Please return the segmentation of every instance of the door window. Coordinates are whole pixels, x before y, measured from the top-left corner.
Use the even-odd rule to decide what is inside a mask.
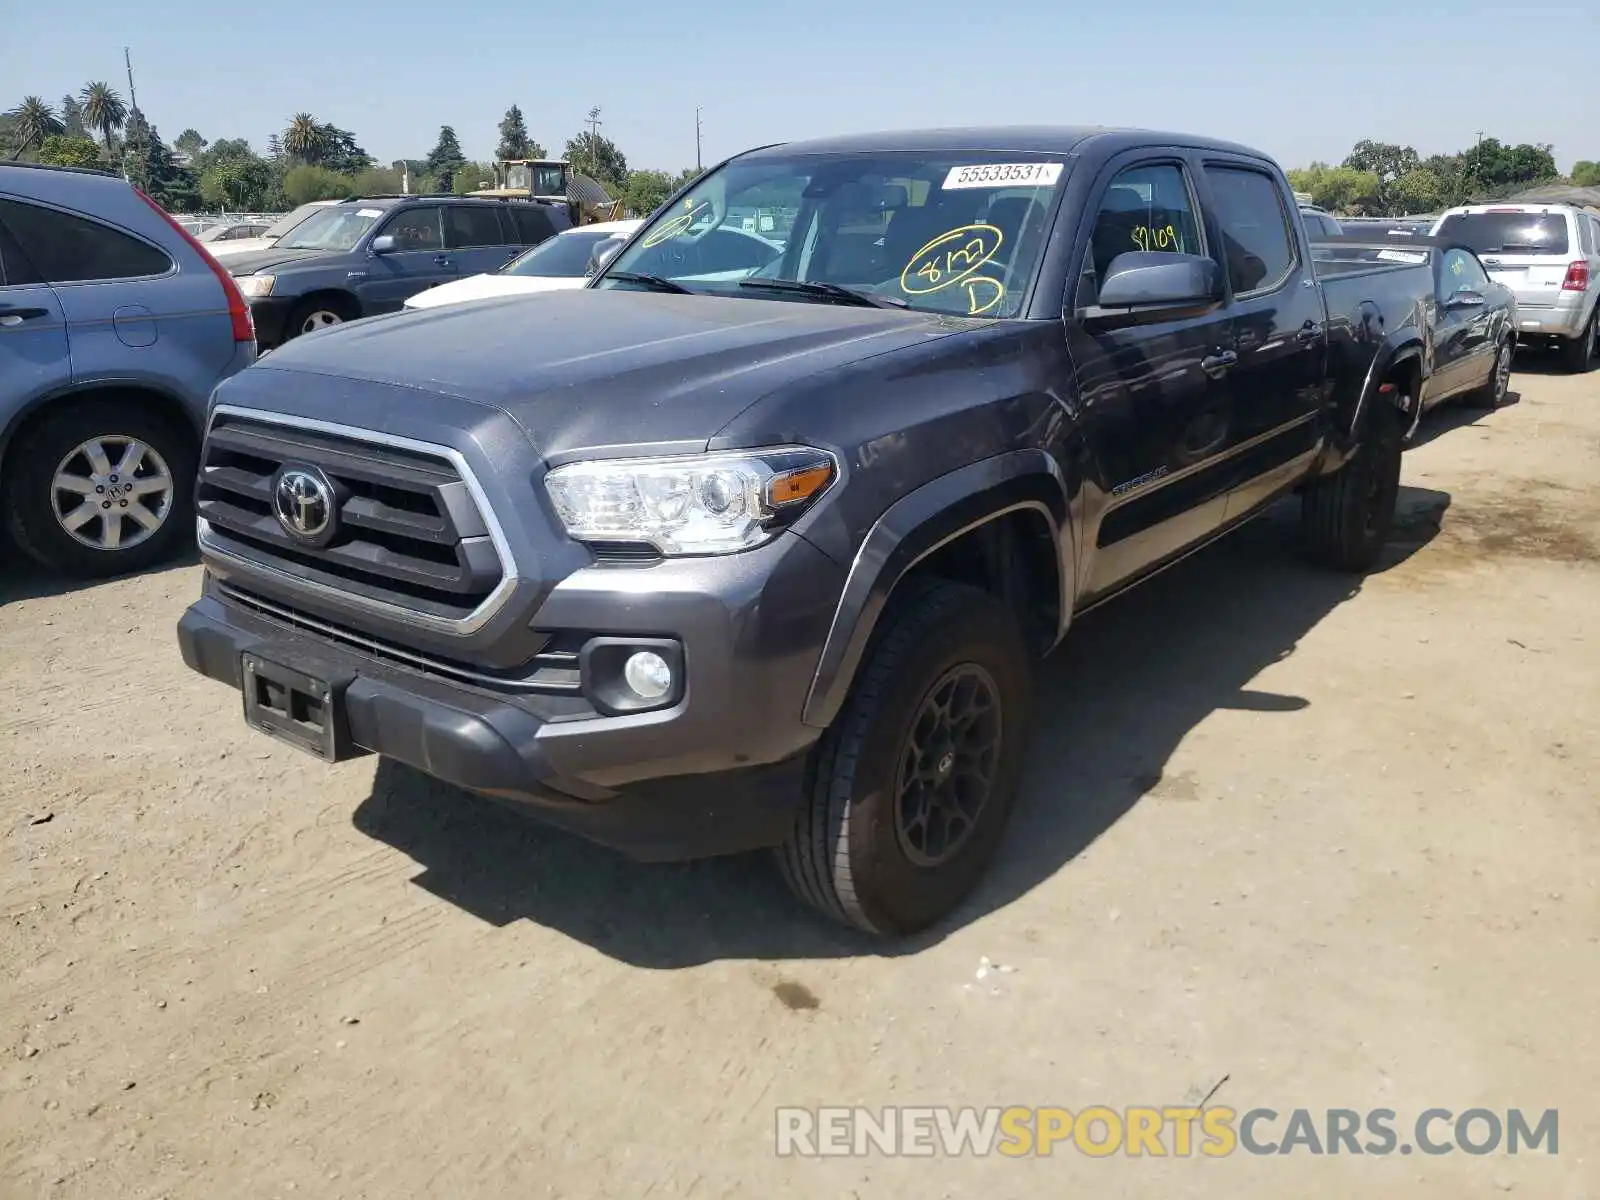
[[[1453,249],[1445,252],[1442,262],[1442,292],[1447,297],[1461,290],[1482,291],[1490,284],[1488,277],[1475,255],[1460,249]]]
[[[1135,165],[1119,173],[1108,185],[1099,202],[1079,292],[1079,307],[1094,303],[1098,283],[1116,257],[1127,252],[1156,251],[1198,254],[1205,253],[1189,184],[1182,166],[1171,163]]]
[[[396,238],[396,249],[402,251],[439,251],[443,249],[440,210],[435,207],[422,207],[403,211],[391,219],[381,232]]]
[[[162,251],[142,241],[88,219],[31,204],[0,199],[0,219],[44,280],[52,284],[149,277],[165,274],[173,268],[172,260]]]
[[[1210,166],[1206,170],[1223,239],[1223,255],[1235,295],[1243,295],[1275,289],[1288,278],[1296,263],[1296,253],[1282,196],[1274,178],[1262,172],[1245,168]]]
[[[508,206],[508,213],[513,219],[521,244],[528,246],[538,245],[554,235],[557,231],[550,214],[542,208],[531,204]]]
[[[446,245],[452,249],[499,246],[509,244],[500,227],[499,215],[496,209],[486,204],[473,205],[451,205],[446,208]]]

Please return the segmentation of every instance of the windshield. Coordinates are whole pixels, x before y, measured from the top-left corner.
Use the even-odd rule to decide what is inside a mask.
[[[609,239],[626,236],[610,232],[598,232],[580,230],[557,235],[532,248],[503,267],[499,273],[505,275],[573,278],[585,275],[594,247]]]
[[[276,245],[279,249],[351,250],[361,238],[383,214],[378,209],[358,209],[328,208],[315,214],[296,227]]]
[[[1465,245],[1478,253],[1510,253],[1564,255],[1568,253],[1567,221],[1561,214],[1500,213],[1484,212],[1450,215],[1441,223],[1437,235]]]
[[[703,178],[671,208],[659,211],[633,243],[608,265],[597,287],[636,287],[644,284],[613,278],[619,274],[656,276],[694,292],[838,303],[823,287],[781,289],[749,285],[747,281],[778,280],[845,288],[899,307],[961,315],[1007,317],[1019,313],[1040,260],[1044,232],[1065,172],[1063,163],[1039,155],[887,152],[874,154],[770,156],[737,160]]]

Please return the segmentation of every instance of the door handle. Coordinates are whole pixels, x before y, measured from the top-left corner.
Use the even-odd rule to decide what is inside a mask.
[[[49,310],[42,307],[25,307],[0,304],[0,322],[11,327],[23,321],[48,315]]]
[[[1235,351],[1229,350],[1205,357],[1201,360],[1200,367],[1209,375],[1220,376],[1238,363],[1238,355]]]
[[[451,261],[448,255],[441,254],[435,257],[434,262],[436,265],[443,266],[449,266]]]
[[[1313,342],[1322,336],[1323,329],[1321,325],[1315,322],[1307,321],[1296,334],[1297,341],[1304,343]]]

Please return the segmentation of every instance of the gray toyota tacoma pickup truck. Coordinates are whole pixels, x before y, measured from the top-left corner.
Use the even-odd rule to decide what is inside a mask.
[[[907,132],[767,147],[727,160],[670,200],[581,290],[373,318],[294,341],[216,389],[197,490],[204,586],[177,630],[188,665],[241,691],[249,724],[332,761],[373,751],[645,859],[680,859],[771,847],[795,893],[828,915],[877,934],[904,934],[938,920],[972,889],[1000,842],[1029,740],[1031,671],[1081,614],[1298,490],[1309,550],[1336,569],[1365,570],[1379,554],[1396,505],[1402,442],[1417,413],[1433,282],[1427,266],[1378,260],[1319,280],[1289,186],[1272,160],[1237,144],[1151,132],[1045,128]],[[709,233],[755,220],[769,246],[735,269],[700,256]]]

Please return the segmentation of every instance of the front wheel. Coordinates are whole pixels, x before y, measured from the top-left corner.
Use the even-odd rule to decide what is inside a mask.
[[[51,413],[21,437],[11,456],[4,501],[9,527],[19,547],[42,566],[82,578],[102,577],[142,569],[173,556],[193,533],[193,488],[197,467],[193,435],[164,418],[129,403],[96,401],[68,406]]]
[[[1317,560],[1341,570],[1365,571],[1375,563],[1387,539],[1398,500],[1405,421],[1405,415],[1387,403],[1379,402],[1370,414],[1359,445],[1352,457],[1337,471],[1309,483],[1302,496],[1302,526],[1310,551]]]
[[[778,853],[780,868],[795,895],[835,920],[881,935],[905,935],[926,927],[953,910],[976,885],[999,844],[1015,794],[1029,731],[1031,707],[1031,657],[1012,613],[990,594],[966,585],[920,580],[892,601],[848,701],[816,748],[796,826]]]
[[[337,326],[355,318],[355,314],[350,304],[334,297],[314,297],[296,307],[290,315],[285,327],[285,340]]]

